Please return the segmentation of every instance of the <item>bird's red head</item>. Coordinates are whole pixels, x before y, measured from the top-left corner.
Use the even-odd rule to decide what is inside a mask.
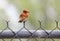
[[[23,10],[23,13],[30,13],[26,10]]]

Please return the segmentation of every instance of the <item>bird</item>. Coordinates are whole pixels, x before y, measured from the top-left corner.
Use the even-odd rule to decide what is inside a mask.
[[[21,22],[27,21],[28,17],[28,12],[29,14],[28,10],[23,10],[22,14],[19,16],[19,21],[17,22],[23,23]]]

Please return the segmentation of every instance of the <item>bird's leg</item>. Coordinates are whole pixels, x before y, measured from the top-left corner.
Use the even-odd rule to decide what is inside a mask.
[[[25,20],[23,23],[23,27],[25,28]]]

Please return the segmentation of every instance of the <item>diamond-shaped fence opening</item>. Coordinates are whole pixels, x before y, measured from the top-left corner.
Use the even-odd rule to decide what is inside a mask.
[[[6,26],[7,28],[6,23],[6,22],[2,20],[0,20],[0,30],[3,30]],[[3,22],[2,23],[2,21],[3,21]]]
[[[16,33],[11,29],[9,27],[9,21],[6,21],[7,28],[6,26],[0,33],[1,36],[4,37],[1,35],[2,33],[5,34],[3,32],[7,29],[9,29],[13,35],[14,34]],[[8,34],[7,32],[6,34]]]
[[[11,21],[4,21],[6,22],[5,26],[6,25],[4,29],[2,30],[0,30],[0,40],[3,41],[49,41],[47,40],[52,41],[58,41],[56,39],[58,38],[59,40],[60,36],[60,31],[59,22],[55,20],[55,25],[53,29],[51,30],[47,30],[42,27],[45,27],[41,25],[43,25],[41,21],[40,20],[36,22],[40,23],[39,24],[39,27],[38,28],[34,30],[32,29],[33,30],[26,28],[31,26],[27,25],[24,21],[23,23],[23,27],[18,30],[15,30],[11,29],[9,25],[10,25],[9,22]],[[13,26],[13,25],[12,24],[12,26]],[[7,29],[8,29],[8,30],[7,31]],[[59,30],[56,30],[57,29]]]

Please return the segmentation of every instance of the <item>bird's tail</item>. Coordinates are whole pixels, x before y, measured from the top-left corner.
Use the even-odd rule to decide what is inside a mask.
[[[21,23],[24,21],[22,20],[17,21]]]

